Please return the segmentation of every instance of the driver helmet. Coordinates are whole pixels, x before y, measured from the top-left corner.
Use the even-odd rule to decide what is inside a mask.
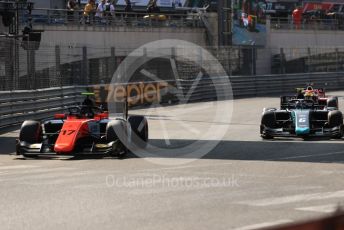
[[[89,97],[88,95],[84,100],[82,104],[82,105],[90,107],[93,107],[94,105],[94,103]]]
[[[305,95],[303,96],[311,98],[316,95],[315,94],[314,92],[313,92],[305,92]]]
[[[302,109],[303,108],[303,104],[302,101],[297,101],[295,105],[296,109]]]
[[[315,96],[315,94],[314,90],[312,86],[308,86],[305,91],[305,97],[311,97]]]

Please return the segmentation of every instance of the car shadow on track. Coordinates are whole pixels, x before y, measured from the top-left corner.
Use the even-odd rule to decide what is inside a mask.
[[[337,140],[309,139],[306,141],[297,141],[287,138],[281,138],[272,140],[260,141],[232,141],[224,140],[220,141],[208,140],[169,140],[168,145],[166,144],[166,140],[160,139],[149,140],[150,147],[146,148],[146,154],[139,150],[131,152],[123,159],[101,155],[80,155],[64,157],[66,156],[41,156],[37,158],[24,158],[21,156],[17,156],[13,159],[20,160],[64,160],[68,161],[93,159],[94,160],[106,158],[110,160],[124,160],[134,158],[146,158],[144,157],[183,159],[189,158],[194,159],[207,159],[230,160],[253,161],[282,161],[303,162],[326,163],[344,163],[344,144]],[[1,149],[0,154],[13,154],[15,150],[15,138],[9,137],[0,137]],[[197,153],[209,148],[209,150],[197,155]],[[194,151],[195,154],[190,155],[189,153]]]
[[[15,153],[16,137],[8,137],[0,136],[0,155],[6,155]]]
[[[205,159],[233,160],[256,161],[282,161],[305,162],[328,163],[344,163],[344,144],[337,140],[327,140],[322,142],[323,139],[309,139],[306,141],[296,141],[292,139],[278,139],[263,141],[229,141],[225,140],[221,141],[204,140],[206,141],[186,140],[170,140],[171,148],[175,149],[176,154],[170,154],[172,151],[168,151],[169,155],[163,155],[165,151],[158,152],[154,157],[183,158],[188,158],[189,156],[178,154],[178,148],[184,148],[193,143],[195,144],[195,151],[198,145],[199,148],[207,148],[207,146],[216,146],[200,158]],[[165,140],[151,140],[151,144],[162,148],[165,144]]]

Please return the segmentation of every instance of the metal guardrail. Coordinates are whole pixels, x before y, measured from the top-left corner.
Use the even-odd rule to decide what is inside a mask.
[[[233,93],[233,98],[253,97],[266,96],[270,95],[291,94],[295,94],[295,88],[304,86],[309,83],[313,84],[317,87],[322,87],[328,90],[340,90],[344,89],[344,72],[333,73],[329,73],[294,74],[275,75],[253,76],[233,76],[229,78]],[[201,81],[198,86],[193,92],[190,98],[190,102],[202,100],[216,99],[219,95],[220,97],[225,93],[221,92],[221,87],[218,87],[219,91],[210,91],[211,86],[224,84],[228,78],[227,76],[224,76],[222,81],[219,77],[214,82],[211,78]],[[180,84],[184,92],[190,89],[193,82],[192,80],[180,80]]]
[[[136,27],[191,27],[198,28],[203,26],[199,13],[187,13],[183,14],[179,13],[172,13],[164,12],[156,13],[134,12],[120,12],[116,11],[103,17],[96,17],[94,12],[88,16],[84,16],[83,10],[76,10],[72,11],[63,9],[35,8],[32,12],[32,22],[37,25],[77,25],[109,27],[114,27],[118,26],[129,27],[135,26]],[[21,19],[21,23],[24,23],[28,20],[27,15],[22,15]]]
[[[41,119],[53,116],[54,113],[63,111],[69,106],[77,103],[80,99],[80,94],[85,87],[72,86],[72,87],[51,88],[47,89],[31,90],[9,91],[4,91],[0,92],[0,127],[4,127],[20,123],[28,119]]]
[[[287,18],[274,17],[270,18],[270,25],[271,29],[275,29],[294,30],[344,30],[344,20],[342,19],[321,19],[305,18],[300,21],[301,22],[295,22],[291,17]]]
[[[236,77],[231,77],[231,82],[233,90],[234,97],[250,97],[271,95],[284,94],[295,94],[295,88],[304,86],[308,83],[312,83],[317,87],[322,87],[328,90],[340,90],[344,89],[344,72],[339,72],[337,73],[322,73],[300,74],[271,75],[262,76]]]
[[[254,76],[238,76],[230,77],[226,76],[213,78],[208,77],[201,80],[195,89],[193,87],[191,96],[188,101],[189,102],[218,99],[227,93],[223,91],[227,87],[217,87],[217,92],[213,87],[228,84],[229,79],[232,89],[234,98],[253,97],[284,94],[294,94],[294,88],[301,87],[308,83],[312,83],[317,87],[322,87],[328,90],[340,90],[344,89],[344,72],[337,73],[324,73],[300,74],[276,75]],[[28,119],[42,119],[50,117],[55,113],[64,111],[69,106],[76,104],[82,100],[80,93],[93,86],[73,86],[69,87],[64,87],[35,90],[10,91],[0,92],[0,127],[4,127],[18,124]],[[164,93],[174,94],[176,99],[181,98],[189,92],[195,80],[178,80],[177,88],[170,88],[169,91]],[[169,101],[161,101],[161,103],[169,103]],[[168,96],[165,100],[171,100]]]

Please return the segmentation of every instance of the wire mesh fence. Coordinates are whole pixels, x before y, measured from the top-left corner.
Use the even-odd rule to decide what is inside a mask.
[[[174,80],[178,79],[191,80],[196,78],[200,72],[209,77],[219,72],[213,61],[221,63],[226,75],[233,76],[270,74],[304,73],[319,72],[335,72],[344,71],[344,48],[319,48],[267,49],[262,47],[250,46],[216,47],[208,47],[204,49],[199,47],[194,50],[187,48],[161,48],[137,50],[132,48],[104,47],[96,47],[76,45],[41,44],[38,50],[24,50],[21,41],[11,38],[0,38],[0,91],[13,90],[35,89],[79,85],[102,84],[109,83],[123,61],[130,54],[131,58],[141,59],[139,66],[131,66],[127,68],[136,68],[129,80],[134,82],[153,81],[157,78],[164,80]],[[215,58],[211,60],[204,57],[205,51]],[[193,58],[188,58],[191,54]]]
[[[83,10],[74,10],[72,11],[64,9],[35,8],[32,12],[32,17],[33,23],[43,25],[78,25],[108,27],[120,26],[125,27],[190,27],[199,28],[204,26],[200,19],[200,15],[196,12],[182,13],[171,13],[167,12],[159,13],[133,12],[120,12],[118,11],[109,13],[105,15],[96,16],[95,11],[85,15]],[[28,15],[24,14],[21,16],[21,20],[24,24],[27,20]]]

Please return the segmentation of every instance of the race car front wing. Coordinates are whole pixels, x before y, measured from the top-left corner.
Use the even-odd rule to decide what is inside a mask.
[[[331,128],[325,128],[311,129],[309,133],[301,136],[316,137],[332,137],[337,136],[342,134],[343,127],[339,126]],[[293,133],[294,130],[283,128],[271,128],[264,126],[264,127],[261,134],[264,135],[268,135],[274,137],[300,137],[300,135],[297,135],[294,131]]]
[[[44,143],[35,143],[33,144],[22,141],[17,140],[16,149],[16,155],[69,155],[73,155],[77,153],[80,154],[110,154],[114,152],[118,147],[119,142],[121,141],[117,140],[107,143],[93,143],[92,146],[86,147],[82,149],[82,152],[78,152],[58,153],[53,151],[53,146],[55,145],[51,145]]]

